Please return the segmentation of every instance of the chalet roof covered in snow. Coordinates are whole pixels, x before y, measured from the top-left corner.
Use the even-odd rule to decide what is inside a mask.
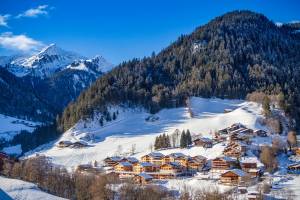
[[[154,178],[150,175],[146,173],[141,173],[137,175],[140,176],[144,178],[145,180],[149,180]]]
[[[120,162],[119,164],[123,166],[129,167],[133,165],[132,164],[128,162]]]
[[[247,176],[247,173],[239,169],[234,169],[227,171],[230,172],[234,173],[239,176],[242,177]]]
[[[163,154],[159,152],[152,152],[149,154],[147,154],[151,157],[156,158],[160,158],[164,157],[164,154]]]
[[[178,152],[176,153],[172,153],[168,155],[171,157],[178,158],[187,157],[185,154]]]
[[[139,164],[143,167],[150,167],[155,166],[151,163],[147,162],[140,162]]]

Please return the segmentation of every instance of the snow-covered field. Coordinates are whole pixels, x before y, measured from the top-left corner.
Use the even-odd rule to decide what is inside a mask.
[[[40,125],[40,123],[36,122],[29,121],[16,118],[0,114],[0,139],[3,138],[7,140],[9,140],[11,139],[22,130],[26,130],[27,131],[32,132],[37,125]]]
[[[4,191],[14,199],[19,200],[40,200],[44,199],[51,200],[62,200],[65,198],[58,197],[47,193],[40,190],[35,184],[27,182],[20,180],[7,178],[0,176],[0,188]]]
[[[66,166],[70,169],[80,164],[92,162],[96,160],[100,163],[105,157],[114,155],[120,151],[124,154],[129,153],[134,144],[136,147],[136,153],[134,156],[139,157],[144,154],[150,152],[150,147],[154,142],[156,136],[163,133],[171,134],[178,128],[180,131],[189,129],[193,135],[201,133],[203,136],[210,137],[213,131],[229,126],[234,123],[240,122],[252,129],[262,128],[257,120],[261,117],[261,106],[255,103],[238,100],[204,99],[195,97],[191,99],[191,107],[194,114],[193,118],[190,117],[187,108],[182,108],[165,109],[156,114],[159,119],[153,122],[148,122],[145,120],[150,114],[140,109],[124,109],[118,108],[119,112],[117,119],[101,127],[98,120],[84,123],[82,122],[78,123],[64,134],[57,143],[62,140],[75,141],[86,140],[91,146],[81,149],[65,148],[61,149],[52,144],[47,145],[39,152],[52,158],[54,163]],[[187,149],[179,150],[187,155],[202,155],[211,158],[221,155],[224,146],[219,144],[210,149],[205,149],[201,147],[194,147]],[[161,151],[164,153],[169,153],[179,151],[178,149]],[[224,109],[232,109],[233,111],[228,113],[224,113]]]

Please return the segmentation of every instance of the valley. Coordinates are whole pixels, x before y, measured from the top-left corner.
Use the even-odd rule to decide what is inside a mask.
[[[9,53],[0,57],[0,195],[8,195],[15,199],[29,200],[34,199],[115,200],[217,200],[295,200],[300,199],[300,147],[299,142],[300,118],[300,38],[298,21],[277,22],[263,14],[248,10],[233,10],[202,22],[200,26],[177,38],[159,50],[143,57],[118,60],[115,66],[102,56],[91,56],[98,52],[107,52],[110,58],[123,57],[133,53],[123,49],[125,42],[131,41],[130,48],[140,51],[138,43],[145,43],[150,39],[133,40],[137,35],[121,34],[133,28],[126,22],[117,30],[106,27],[104,22],[77,24],[67,23],[60,27],[61,31],[70,24],[73,31],[61,39],[57,39],[60,32],[53,34],[58,43],[79,50],[78,53],[61,48],[57,44],[39,41],[28,37],[7,32],[0,33],[0,52]],[[0,28],[8,28],[7,21],[20,20],[31,15],[44,15],[49,21],[53,20],[47,13],[60,11],[45,4],[15,16],[0,14]],[[78,44],[72,40],[81,33],[85,33]],[[104,50],[102,46],[110,42],[116,45]],[[99,10],[81,16],[98,16]],[[156,32],[163,31],[166,27],[151,30]],[[142,23],[151,26],[158,23]],[[135,30],[135,34],[145,34]],[[101,40],[99,34],[106,38]],[[21,47],[15,44],[24,43]],[[120,14],[118,9],[114,14]]]

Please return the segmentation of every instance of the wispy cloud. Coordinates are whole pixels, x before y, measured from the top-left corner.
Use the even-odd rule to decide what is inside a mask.
[[[38,50],[44,46],[42,42],[35,40],[22,34],[20,35],[13,35],[13,33],[9,32],[4,33],[0,34],[0,46],[4,47],[3,48],[20,51],[26,52],[30,52]]]
[[[0,15],[0,26],[6,26],[7,27],[8,26],[7,21],[10,16],[11,15],[5,14],[7,15]]]
[[[27,10],[23,13],[20,14],[16,16],[16,18],[27,17],[37,17],[41,15],[47,15],[48,13],[48,5],[41,5],[35,8],[32,8]]]

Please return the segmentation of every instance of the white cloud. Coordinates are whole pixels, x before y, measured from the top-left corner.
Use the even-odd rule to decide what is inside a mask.
[[[47,11],[48,5],[41,5],[36,8],[29,9],[25,11],[25,12],[18,15],[17,14],[17,18],[26,17],[38,17],[40,15],[47,15],[48,13],[48,9]]]
[[[10,16],[11,15],[0,15],[0,26],[6,26],[7,27],[8,26],[7,21]]]
[[[35,40],[22,34],[20,35],[14,35],[10,32],[5,32],[7,33],[2,33],[0,36],[0,46],[4,47],[3,48],[21,51],[26,52],[36,51],[44,46],[42,42]]]

